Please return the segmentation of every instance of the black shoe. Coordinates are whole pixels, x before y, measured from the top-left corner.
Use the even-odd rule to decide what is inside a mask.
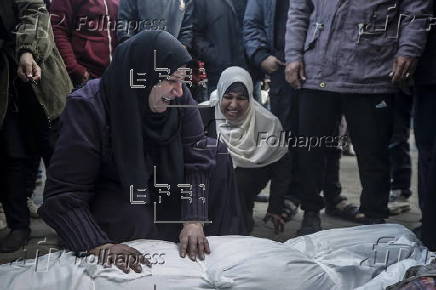
[[[305,211],[304,216],[301,227],[297,232],[298,235],[307,235],[312,234],[321,230],[322,230],[321,225],[321,221],[319,213],[317,212]]]
[[[30,237],[30,229],[20,229],[18,230],[11,230],[7,236],[0,242],[0,253],[7,253],[14,252],[18,250],[26,245]]]

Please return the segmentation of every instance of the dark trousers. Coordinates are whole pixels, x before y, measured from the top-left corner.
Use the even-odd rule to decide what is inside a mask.
[[[255,198],[267,184],[271,179],[270,196],[268,209],[268,213],[281,214],[284,206],[284,197],[289,194],[289,190],[291,183],[290,175],[291,167],[291,161],[290,154],[285,154],[279,161],[260,168],[243,168],[239,167],[235,169],[235,177],[239,193],[242,199],[242,203],[250,230],[251,230],[254,223],[252,218]]]
[[[414,127],[416,143],[419,152],[418,161],[418,192],[422,216],[422,240],[431,250],[436,250],[436,234],[434,228],[436,221],[436,213],[434,206],[436,202],[436,131],[435,127],[436,121],[436,85],[430,85],[426,86],[417,86],[416,89]]]
[[[28,228],[30,223],[30,217],[26,202],[27,197],[32,193],[35,176],[36,165],[42,157],[47,167],[53,150],[53,141],[50,137],[50,133],[48,121],[43,109],[36,99],[30,85],[20,83],[17,87],[15,96],[11,100],[3,125],[0,131],[0,201],[2,202],[6,218],[9,228],[13,230]]]
[[[292,132],[295,136],[298,129],[298,91],[294,89],[286,82],[285,77],[284,68],[282,67],[277,71],[270,75],[271,80],[271,84],[269,93],[270,101],[271,111],[274,115],[278,117],[285,131]]]
[[[324,184],[325,157],[326,149],[335,147],[340,139],[336,135],[342,113],[346,117],[351,138],[355,147],[359,168],[359,173],[362,186],[360,211],[372,218],[386,218],[388,214],[387,205],[390,187],[389,158],[388,146],[392,130],[392,124],[391,95],[383,94],[344,94],[306,89],[300,91],[299,104],[299,128],[298,132],[301,138],[318,142],[317,146],[309,148],[304,142],[298,146],[298,169],[300,181],[302,209],[306,211],[318,211],[324,207],[324,200],[319,196]]]
[[[269,95],[271,111],[280,121],[285,131],[289,132],[290,136],[298,136],[298,91],[292,88],[285,79],[284,67],[280,67],[279,70],[271,74],[270,75],[271,82]],[[294,147],[290,146],[289,149],[290,159],[291,165],[288,177],[291,181],[287,198],[297,203],[299,203],[296,199],[299,193],[299,184],[296,164],[298,156]]]
[[[411,165],[410,146],[409,141],[410,135],[411,121],[413,102],[413,96],[400,92],[394,96],[393,103],[393,133],[389,147],[391,166],[391,189],[394,190],[398,189],[409,190],[411,185],[411,176],[412,172]]]

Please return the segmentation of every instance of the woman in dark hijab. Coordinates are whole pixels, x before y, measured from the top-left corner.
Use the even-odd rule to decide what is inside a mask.
[[[42,218],[55,229],[67,248],[76,251],[88,251],[95,254],[102,250],[129,255],[139,254],[136,250],[118,243],[142,238],[175,241],[180,240],[180,252],[183,258],[187,252],[192,259],[201,258],[210,250],[205,235],[246,234],[239,202],[233,179],[231,161],[222,145],[210,146],[215,143],[204,136],[201,118],[195,102],[183,82],[186,76],[186,64],[191,61],[191,57],[179,42],[166,31],[141,32],[118,46],[112,62],[101,79],[89,81],[85,86],[68,97],[66,108],[61,118],[62,130],[48,173],[43,204],[39,211]],[[136,259],[130,266],[128,258],[120,268],[127,272],[129,267],[138,272],[142,270]]]

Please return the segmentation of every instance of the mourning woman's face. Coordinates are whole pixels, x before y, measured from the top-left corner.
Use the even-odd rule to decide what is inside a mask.
[[[249,106],[249,98],[243,94],[238,92],[234,92],[230,91],[225,93],[221,101],[220,107],[221,111],[227,120],[236,122],[240,121],[244,119],[247,113]]]
[[[153,86],[148,99],[148,104],[151,111],[157,113],[161,113],[166,111],[171,101],[178,97],[183,96],[183,89],[182,85],[184,80],[186,76],[186,72],[183,70],[178,70],[172,74],[168,80],[164,80]]]

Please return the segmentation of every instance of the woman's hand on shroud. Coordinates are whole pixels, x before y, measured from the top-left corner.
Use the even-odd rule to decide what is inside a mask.
[[[200,260],[204,260],[204,254],[210,254],[210,250],[208,241],[204,234],[203,228],[203,224],[199,223],[185,223],[179,237],[180,241],[180,256],[184,258],[187,253],[192,261],[196,261],[196,257],[198,256]]]
[[[141,264],[145,264],[146,266],[151,267],[151,262],[147,259],[136,249],[123,244],[112,244],[108,243],[95,248],[89,251],[92,254],[99,257],[99,262],[102,256],[103,258],[102,264],[109,268],[113,263],[121,270],[128,275],[131,269],[137,273],[142,272]]]

